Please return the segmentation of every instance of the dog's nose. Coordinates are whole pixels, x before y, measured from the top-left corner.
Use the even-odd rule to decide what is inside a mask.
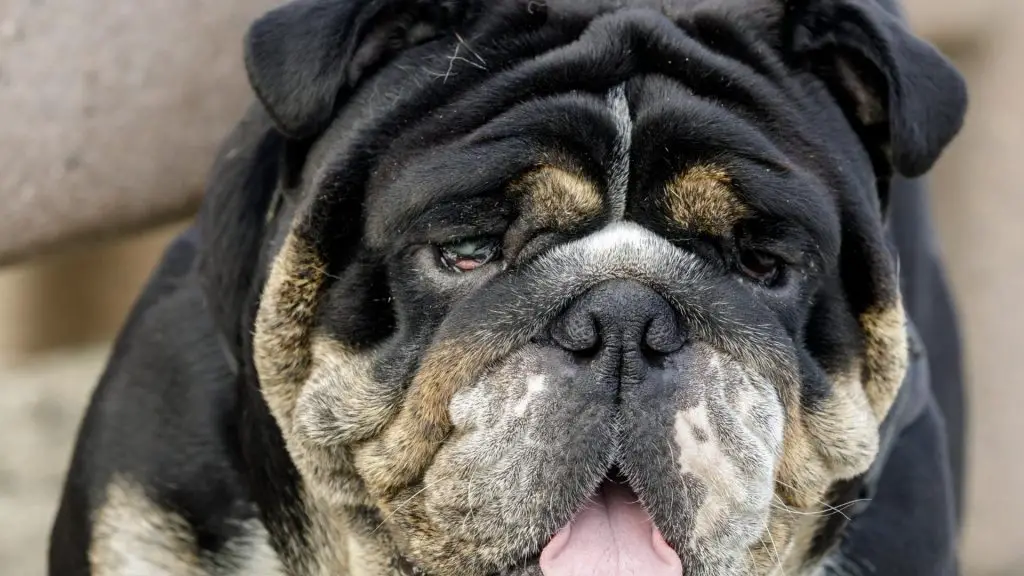
[[[581,356],[593,355],[607,349],[617,350],[621,353],[640,352],[659,355],[668,354],[679,350],[684,342],[675,311],[666,299],[654,290],[638,282],[627,280],[610,280],[597,285],[585,293],[564,312],[552,325],[551,336],[560,347]]]

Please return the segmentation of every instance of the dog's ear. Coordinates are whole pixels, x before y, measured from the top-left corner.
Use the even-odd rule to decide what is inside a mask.
[[[465,18],[467,0],[296,0],[271,11],[259,19],[250,27],[245,39],[245,64],[253,90],[282,133],[293,138],[308,138],[323,130],[338,106],[366,75],[402,50],[433,39]]]
[[[885,160],[891,170],[908,177],[920,176],[929,170],[962,126],[967,104],[967,90],[963,77],[935,47],[914,35],[886,0],[785,0],[784,32],[793,56],[813,67],[815,73],[825,80],[837,99],[851,117],[871,153]]]

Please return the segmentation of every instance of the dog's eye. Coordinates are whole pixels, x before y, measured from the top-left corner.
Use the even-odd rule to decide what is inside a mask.
[[[765,251],[753,249],[744,249],[739,252],[738,262],[740,270],[751,279],[768,286],[774,285],[780,278],[782,266],[781,259]]]
[[[468,272],[478,268],[501,257],[501,248],[498,240],[494,238],[474,238],[440,246],[440,254],[443,264],[450,269],[461,272]]]

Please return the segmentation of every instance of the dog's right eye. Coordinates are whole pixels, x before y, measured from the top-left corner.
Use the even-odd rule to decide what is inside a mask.
[[[781,259],[765,251],[753,249],[745,249],[740,251],[738,259],[739,267],[743,274],[752,280],[769,287],[775,285],[780,278],[783,265]]]
[[[469,272],[501,258],[501,248],[499,239],[485,237],[462,240],[458,242],[442,245],[439,248],[442,264],[451,270],[461,272]]]

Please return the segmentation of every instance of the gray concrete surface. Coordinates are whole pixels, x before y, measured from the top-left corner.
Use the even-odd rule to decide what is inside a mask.
[[[18,234],[0,234],[0,263],[44,246],[67,244],[80,239],[165,222],[188,213],[197,202],[216,146],[243,112],[250,94],[241,62],[243,32],[253,18],[281,0],[0,0],[0,199],[0,230],[18,229]]]
[[[84,406],[103,365],[108,350],[105,345],[91,348],[50,355],[22,368],[0,371],[0,576],[43,576],[45,567],[46,541],[57,503],[73,440]]]

